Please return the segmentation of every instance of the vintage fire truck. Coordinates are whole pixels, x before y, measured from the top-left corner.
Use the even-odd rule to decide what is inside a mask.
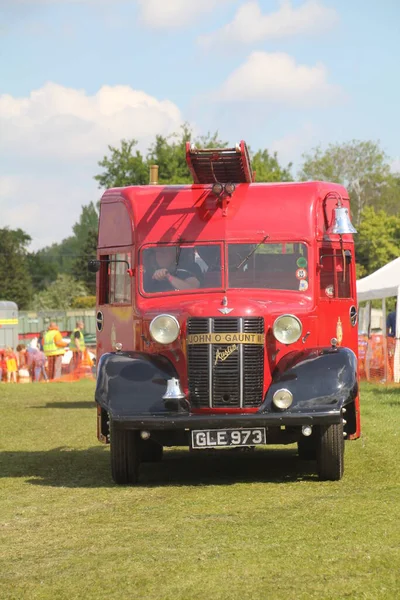
[[[349,197],[343,186],[325,182],[255,184],[246,143],[242,141],[233,148],[203,150],[187,143],[186,159],[194,181],[192,185],[158,185],[153,171],[149,185],[108,189],[101,200],[97,259],[90,262],[89,268],[97,273],[97,353],[99,358],[96,391],[98,440],[110,444],[112,478],[119,484],[137,483],[140,463],[162,460],[163,446],[187,446],[195,450],[297,443],[299,458],[314,460],[320,480],[341,480],[344,467],[344,441],[360,437],[360,421],[357,366],[357,308],[353,227],[349,217]]]

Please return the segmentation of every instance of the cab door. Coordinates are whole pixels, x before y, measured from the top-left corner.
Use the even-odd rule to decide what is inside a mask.
[[[98,249],[98,257],[100,264],[97,283],[97,306],[96,317],[98,358],[105,352],[115,352],[117,344],[122,344],[122,350],[134,350],[133,330],[134,294],[134,283],[132,259],[132,247],[118,247]]]
[[[358,349],[357,306],[356,296],[355,263],[354,248],[350,247],[344,249],[331,246],[320,247],[319,254],[318,275],[317,280],[319,284],[317,289],[319,297],[319,317],[318,321],[319,345],[324,346],[330,346],[332,338],[336,338],[339,346],[349,347],[357,355]]]

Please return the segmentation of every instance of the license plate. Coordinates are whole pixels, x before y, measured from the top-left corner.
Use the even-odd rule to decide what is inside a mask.
[[[210,430],[202,430],[192,431],[192,448],[200,449],[205,448],[241,446],[252,446],[266,444],[266,428],[252,428],[250,429],[232,429]]]

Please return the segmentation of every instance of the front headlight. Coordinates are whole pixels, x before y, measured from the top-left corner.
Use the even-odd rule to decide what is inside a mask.
[[[176,318],[171,315],[164,314],[156,316],[151,322],[149,330],[152,338],[157,342],[163,344],[169,344],[175,341],[178,336],[180,331],[180,327],[178,322]]]
[[[276,339],[280,342],[284,344],[291,344],[297,341],[301,337],[302,331],[302,325],[300,320],[296,317],[292,315],[282,315],[276,319],[273,325],[273,333]]]

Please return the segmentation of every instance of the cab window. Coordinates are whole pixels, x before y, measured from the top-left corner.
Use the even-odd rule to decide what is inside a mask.
[[[242,244],[228,244],[229,288],[251,288],[283,290],[291,290],[299,292],[307,292],[310,283],[307,247],[304,243],[296,242],[284,242],[280,243]]]
[[[107,255],[101,257],[99,300],[99,304],[131,304],[131,279],[128,273],[130,266],[130,253],[116,253]]]
[[[140,260],[142,276],[142,291],[147,294],[169,293],[186,293],[200,289],[217,289],[222,287],[222,272],[221,251],[222,247],[220,243],[210,244],[167,244],[149,245],[143,248],[140,253]]]
[[[335,250],[330,248],[320,249],[320,298],[351,298],[351,280],[350,282],[351,272],[349,266],[349,259],[352,257],[350,251],[345,251],[344,255],[340,250]]]

